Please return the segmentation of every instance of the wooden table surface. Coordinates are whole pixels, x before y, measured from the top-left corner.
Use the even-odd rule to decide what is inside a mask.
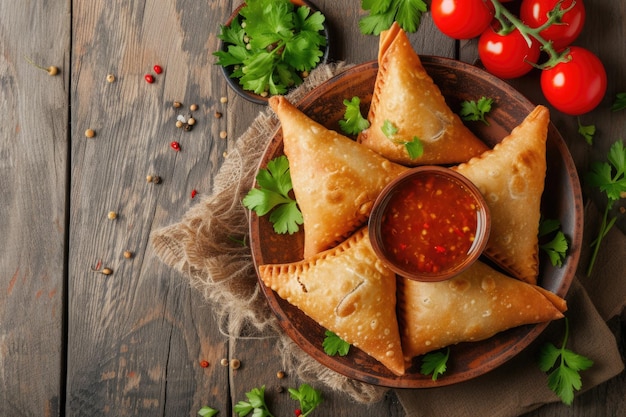
[[[19,1],[1,0],[0,9],[0,193],[2,197],[0,237],[0,416],[195,416],[202,405],[211,405],[223,415],[254,386],[275,385],[279,356],[265,340],[233,340],[221,334],[211,308],[180,276],[157,259],[148,241],[151,231],[178,221],[196,201],[189,195],[194,189],[203,194],[211,193],[213,178],[236,139],[263,107],[242,100],[229,89],[211,54],[218,47],[218,27],[239,3],[229,1],[159,0]],[[588,8],[587,23],[578,44],[597,52],[606,65],[610,85],[601,109],[580,118],[584,124],[595,123],[600,131],[592,148],[577,133],[577,119],[554,112],[551,118],[563,135],[581,172],[594,160],[602,158],[613,141],[625,135],[626,112],[612,113],[608,110],[616,92],[626,91],[626,2],[596,0]],[[357,0],[314,0],[332,26],[334,59],[356,64],[376,58],[378,38],[360,34],[357,23],[362,13]],[[577,398],[572,408],[557,403],[534,411],[532,416],[606,416],[625,407],[626,378],[625,373]],[[471,63],[477,58],[475,41],[457,43],[438,32],[426,14],[419,31],[410,37],[418,53],[453,57]],[[369,406],[355,404],[341,394],[324,392],[326,399],[317,416],[404,416],[404,411],[392,392],[383,402]],[[198,105],[196,126],[190,133],[176,129],[173,101]],[[543,103],[536,73],[515,82],[532,101]],[[285,395],[271,396],[275,416],[293,416],[294,403]],[[219,365],[221,358],[239,358],[244,366],[235,371]],[[52,77],[29,63],[27,59],[43,66],[57,65],[61,74]],[[156,63],[165,69],[151,85],[143,80]],[[169,145],[174,139],[182,142],[182,152],[174,152]],[[160,175],[162,184],[147,183],[146,175]],[[107,276],[91,270],[111,267],[114,274]],[[85,138],[85,129],[94,129],[95,138]],[[119,215],[115,221],[106,218],[111,210]],[[209,360],[210,367],[200,367],[199,360]],[[115,82],[107,83],[107,74],[115,74]],[[293,387],[299,382],[293,378],[284,383]],[[125,250],[133,253],[131,260],[123,257]]]

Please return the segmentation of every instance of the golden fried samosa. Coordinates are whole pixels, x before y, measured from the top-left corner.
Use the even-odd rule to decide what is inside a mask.
[[[368,118],[371,126],[359,134],[357,140],[361,143],[393,161],[405,165],[413,166],[429,164],[449,164],[465,162],[489,148],[471,132],[448,106],[439,88],[427,73],[404,31],[395,22],[389,30],[381,32],[378,59],[379,66]],[[408,152],[405,143],[411,142],[416,138],[423,144],[423,155],[412,159]],[[398,129],[393,135],[387,136],[383,130],[385,125],[393,130]]]
[[[549,121],[549,110],[543,106],[537,106],[511,133],[492,149],[466,163],[453,168],[472,181],[484,195],[491,214],[491,232],[484,254],[513,276],[531,284],[537,284],[539,261],[538,233],[541,201],[544,188],[546,169],[546,144]]]
[[[311,119],[294,106],[284,96],[274,96],[268,101],[281,122],[283,138],[284,152],[289,161],[294,194],[303,217],[304,231],[304,258],[308,258],[341,242],[356,230],[365,224],[370,213],[375,200],[384,186],[408,168],[391,162],[371,150],[340,134],[327,128]]]
[[[299,309],[322,326],[338,335],[342,339],[360,349],[380,362],[395,374],[402,375],[405,371],[396,313],[396,276],[376,257],[370,243],[366,226],[340,245],[306,260],[290,264],[268,265],[259,265],[259,274],[263,282],[281,297]]]
[[[565,300],[544,289],[507,276],[479,261],[461,274],[447,281],[435,282],[420,282],[403,278],[398,279],[398,318],[400,326],[404,356],[408,362],[414,357],[428,352],[459,343],[484,340],[502,331],[522,325],[544,322],[562,318],[567,308]]]

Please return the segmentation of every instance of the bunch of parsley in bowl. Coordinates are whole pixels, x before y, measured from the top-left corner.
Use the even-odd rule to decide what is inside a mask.
[[[230,86],[241,96],[255,103],[266,104],[269,96],[286,93],[289,89],[300,85],[311,70],[319,64],[327,61],[329,53],[329,35],[325,17],[319,10],[308,1],[300,0],[249,0],[234,11],[226,25],[221,26],[221,31],[218,37],[221,41],[220,50],[213,53],[218,59],[216,64],[221,66]]]

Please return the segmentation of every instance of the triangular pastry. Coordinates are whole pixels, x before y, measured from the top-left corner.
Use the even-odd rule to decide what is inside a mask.
[[[541,199],[544,189],[546,170],[546,144],[549,121],[549,109],[538,105],[512,132],[491,150],[482,155],[454,168],[474,183],[484,195],[491,214],[491,232],[484,254],[490,258],[513,276],[529,283],[536,285],[539,265],[538,254],[538,233]]]
[[[489,148],[471,132],[448,106],[439,88],[427,73],[404,31],[395,22],[389,30],[381,32],[378,59],[379,66],[368,118],[371,124],[369,128],[360,133],[357,140],[361,143],[393,161],[410,166],[430,164],[449,164],[465,162]],[[413,141],[416,136],[423,144],[423,156],[411,159],[404,143]],[[384,135],[383,128],[386,122],[396,128],[397,132],[391,137]]]
[[[403,375],[405,370],[396,313],[396,276],[374,255],[366,227],[360,230],[340,245],[306,260],[289,264],[259,266],[259,274],[263,282],[281,297],[299,309],[322,326],[379,361],[396,375]]]
[[[435,282],[420,282],[402,278],[398,279],[398,311],[404,355],[407,361],[418,355],[462,342],[480,341],[488,338],[499,332],[522,325],[544,322],[562,318],[567,308],[565,300],[542,288],[509,277],[479,261],[461,274],[447,281]]]
[[[327,128],[311,119],[294,106],[284,96],[273,96],[268,102],[279,118],[282,128],[284,152],[289,161],[293,190],[303,217],[304,231],[304,258],[308,258],[341,242],[365,224],[370,213],[375,200],[384,186],[409,168],[391,162],[373,151],[338,133]]]

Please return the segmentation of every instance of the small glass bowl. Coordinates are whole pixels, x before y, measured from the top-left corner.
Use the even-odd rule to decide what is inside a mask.
[[[241,97],[249,101],[257,104],[266,105],[270,96],[263,96],[252,91],[246,90],[239,84],[239,79],[231,77],[232,71],[232,67],[226,67],[220,66],[223,74],[230,88]],[[330,58],[330,32],[327,17],[323,24],[323,34],[326,40],[326,45],[323,51],[323,54],[318,65],[328,63]],[[297,7],[306,6],[310,8],[313,13],[321,10],[308,0],[289,0]],[[246,4],[242,3],[235,9],[224,26],[229,26],[233,20],[238,17],[240,11]],[[227,51],[228,44],[221,40],[219,48],[222,51]]]
[[[483,195],[473,183],[454,170],[438,166],[421,166],[407,171],[387,185],[375,201],[369,221],[369,237],[375,253],[388,267],[399,275],[409,279],[428,282],[444,281],[458,275],[478,259],[487,244],[490,232],[490,213]]]

